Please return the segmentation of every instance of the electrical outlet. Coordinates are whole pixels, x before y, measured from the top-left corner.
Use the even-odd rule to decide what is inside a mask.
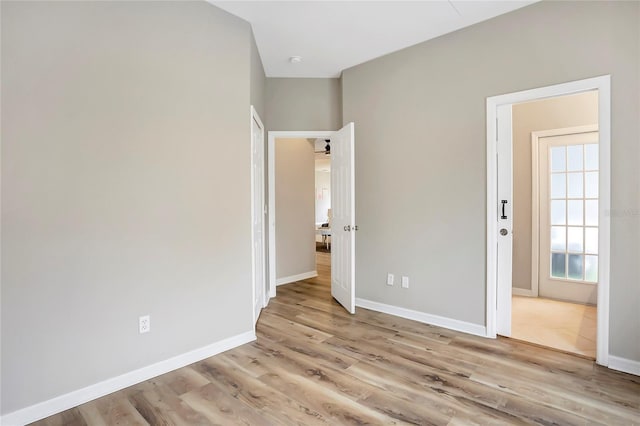
[[[402,288],[409,288],[409,277],[405,276],[402,276],[401,283]]]
[[[144,316],[140,316],[139,319],[139,333],[141,334],[146,333],[150,331],[150,318],[149,314]]]
[[[394,275],[390,273],[388,273],[387,278],[387,285],[392,286],[394,285]]]

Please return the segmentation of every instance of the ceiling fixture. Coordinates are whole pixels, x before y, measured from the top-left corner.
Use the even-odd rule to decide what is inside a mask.
[[[293,64],[296,64],[302,62],[302,57],[300,56],[292,56],[289,58],[289,62]]]
[[[325,143],[326,143],[325,147],[323,151],[314,151],[316,154],[323,153],[326,155],[330,155],[331,154],[330,149],[331,151],[330,143],[330,139],[324,139]]]

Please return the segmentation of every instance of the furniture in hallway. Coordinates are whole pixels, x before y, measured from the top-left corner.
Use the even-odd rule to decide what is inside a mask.
[[[331,228],[327,227],[319,227],[317,228],[316,229],[316,233],[322,237],[322,243],[326,245],[327,250],[329,250],[330,246]]]

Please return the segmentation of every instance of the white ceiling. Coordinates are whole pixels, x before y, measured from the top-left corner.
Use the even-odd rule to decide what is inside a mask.
[[[531,0],[519,1],[459,1],[455,0],[407,1],[324,1],[303,0],[293,1],[227,1],[207,0],[213,4],[251,23],[267,77],[311,77],[320,78],[339,77],[343,70],[375,58],[511,11],[535,2]],[[302,56],[302,62],[295,64],[288,62],[291,56]]]

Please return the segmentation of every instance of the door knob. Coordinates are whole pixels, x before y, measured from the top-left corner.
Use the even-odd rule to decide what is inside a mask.
[[[501,228],[503,229],[499,229],[501,230],[499,231],[502,236],[506,236],[508,234],[508,230],[505,228]]]

